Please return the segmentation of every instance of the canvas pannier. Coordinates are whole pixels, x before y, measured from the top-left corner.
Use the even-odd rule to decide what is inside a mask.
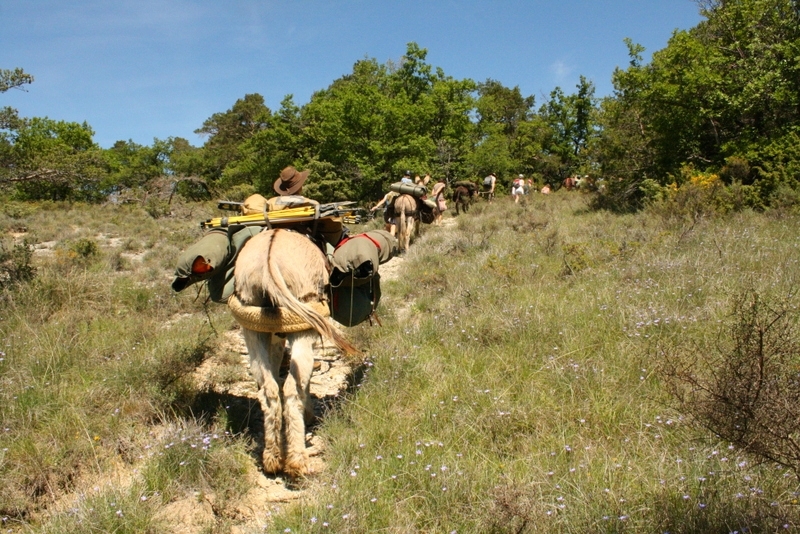
[[[225,303],[233,292],[233,274],[236,257],[248,239],[263,230],[259,226],[247,227],[237,225],[222,229],[215,229],[210,231],[180,255],[176,266],[175,277],[172,283],[172,289],[178,292],[195,283],[206,281],[211,300],[220,303]]]
[[[398,252],[397,239],[388,232],[381,230],[375,230],[347,238],[337,246],[330,258],[332,269],[330,277],[330,295],[329,304],[332,318],[345,326],[354,326],[367,320],[378,307],[381,295],[380,286],[379,265],[388,261]]]
[[[435,201],[428,199],[419,202],[419,216],[422,223],[428,224],[432,224],[435,219],[437,208],[436,202]]]

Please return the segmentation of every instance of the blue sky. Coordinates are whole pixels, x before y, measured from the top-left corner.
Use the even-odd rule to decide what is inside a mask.
[[[412,40],[428,50],[427,62],[455,78],[492,79],[536,97],[537,108],[556,85],[572,94],[581,74],[595,84],[597,97],[612,93],[611,76],[615,66],[626,67],[628,58],[623,39],[629,37],[646,48],[645,59],[665,46],[674,29],[690,29],[702,19],[693,0],[289,0],[0,0],[0,69],[22,68],[36,79],[26,92],[13,90],[0,94],[0,107],[13,106],[23,116],[89,123],[95,132],[95,141],[106,148],[123,139],[150,146],[155,138],[182,137],[199,147],[205,140],[193,133],[210,115],[230,109],[236,100],[251,92],[262,94],[271,110],[277,109],[284,96],[292,93],[298,106],[307,103],[314,91],[328,87],[332,81],[351,72],[354,62],[367,57],[383,62],[399,60]]]

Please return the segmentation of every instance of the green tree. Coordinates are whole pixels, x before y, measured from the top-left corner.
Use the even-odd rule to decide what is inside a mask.
[[[475,107],[477,118],[473,139],[474,151],[469,157],[472,174],[482,177],[494,171],[501,181],[512,174],[522,172],[527,174],[533,170],[534,164],[527,151],[533,130],[530,126],[530,121],[535,115],[533,109],[535,102],[534,96],[523,97],[519,87],[507,88],[497,81],[489,79],[477,86],[478,95]]]
[[[101,183],[106,175],[107,167],[102,151],[93,141],[94,133],[88,124],[52,120],[47,118],[21,118],[15,109],[7,107],[0,109],[0,189],[11,192],[21,199],[50,199],[57,200],[72,199],[93,201],[102,198]],[[0,93],[32,83],[34,78],[19,68],[12,70],[0,69]]]
[[[615,73],[615,103],[604,104],[603,134],[607,139],[595,146],[605,174],[624,173],[614,176],[628,200],[637,203],[637,184],[649,178],[662,185],[681,180],[681,169],[688,166],[697,170],[718,173],[726,180],[740,180],[757,188],[764,200],[768,199],[782,183],[794,188],[799,186],[796,176],[780,171],[784,167],[797,168],[796,152],[792,149],[800,121],[800,14],[796,0],[705,0],[698,3],[706,19],[690,30],[675,32],[665,49],[655,52],[649,66],[636,61],[625,71]],[[746,173],[730,172],[730,161],[737,161],[736,169],[747,169]],[[623,163],[622,159],[634,160],[636,165]],[[624,148],[625,140],[634,142]]]
[[[630,63],[627,69],[616,68],[612,77],[614,95],[601,101],[598,116],[598,125],[602,133],[588,144],[592,162],[599,167],[601,176],[607,178],[608,185],[607,194],[595,198],[596,206],[622,211],[641,208],[643,197],[640,187],[644,180],[655,174],[654,163],[656,158],[652,131],[647,120],[647,106],[643,94],[649,82],[647,69],[642,65],[642,55],[645,50],[641,45],[633,43],[629,38],[624,41],[628,48]]]
[[[244,157],[240,150],[244,142],[267,127],[271,113],[265,104],[262,96],[258,94],[247,94],[244,98],[236,101],[231,109],[225,112],[212,114],[195,133],[208,136],[203,148],[204,162],[203,176],[213,182],[219,181],[226,167],[240,160]]]
[[[203,170],[203,149],[191,145],[185,138],[177,137],[171,137],[166,141],[169,145],[169,158],[168,171],[178,177],[200,177]]]
[[[170,173],[169,164],[172,153],[172,142],[155,139],[152,146],[144,146],[131,141],[117,141],[114,146],[106,151],[110,172],[104,188],[108,193],[117,192],[123,189],[140,189],[147,188],[153,180]]]
[[[20,68],[15,68],[14,70],[0,69],[0,93],[3,93],[13,88],[20,88],[24,85],[33,83],[34,79],[32,75],[26,73]]]
[[[315,183],[325,184],[318,193],[353,199],[379,198],[389,183],[397,180],[405,168],[420,173],[430,172],[437,179],[452,179],[464,173],[466,155],[470,152],[474,83],[470,80],[456,80],[425,63],[426,51],[411,42],[398,66],[392,63],[380,64],[375,59],[365,59],[355,63],[352,73],[334,81],[327,89],[316,92],[309,103],[299,112],[302,131],[299,153],[304,161],[316,165],[315,178],[309,185],[309,191],[314,191]]]
[[[587,167],[588,154],[586,150],[592,136],[596,134],[595,115],[594,85],[581,75],[576,94],[565,95],[559,86],[550,93],[550,99],[541,108],[539,113],[549,128],[550,138],[545,141],[544,153],[554,156],[548,172],[552,181],[560,182],[565,177]],[[555,176],[551,175],[555,170]]]
[[[104,196],[100,185],[107,173],[107,167],[102,150],[93,141],[93,132],[88,124],[52,120],[47,118],[20,119],[15,111],[7,108],[3,114],[2,129],[0,133],[0,186],[14,191],[17,197],[22,199],[83,200],[96,201]]]
[[[262,193],[272,192],[272,185],[284,167],[291,165],[303,167],[301,152],[302,134],[299,114],[301,109],[294,103],[292,95],[287,95],[281,103],[280,109],[269,115],[262,115],[259,129],[245,139],[238,147],[238,158],[229,163],[222,173],[221,184],[225,187],[245,183],[253,184]]]

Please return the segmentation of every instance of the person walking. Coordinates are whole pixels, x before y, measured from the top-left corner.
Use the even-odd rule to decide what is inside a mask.
[[[436,204],[436,208],[434,221],[434,225],[439,226],[441,225],[443,212],[447,209],[444,192],[446,185],[443,181],[439,181],[434,186],[431,193],[431,198]]]
[[[520,198],[524,193],[524,176],[520,173],[517,178],[513,181],[511,193],[514,199],[514,203],[518,203]]]
[[[486,192],[488,201],[492,202],[495,194],[496,176],[494,172],[492,172],[487,176],[485,177],[483,183],[484,187],[484,191]]]
[[[393,205],[394,200],[399,196],[399,193],[389,191],[377,204],[370,209],[370,212],[374,212],[382,207],[384,208],[384,222],[385,224],[384,229],[389,232],[392,236],[396,236],[397,223],[394,212]]]

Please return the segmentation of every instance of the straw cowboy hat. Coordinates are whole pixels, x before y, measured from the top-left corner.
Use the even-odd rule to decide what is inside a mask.
[[[292,166],[289,166],[282,170],[280,176],[274,183],[274,189],[278,195],[284,196],[287,195],[294,195],[301,189],[310,172],[310,170],[299,172]]]

